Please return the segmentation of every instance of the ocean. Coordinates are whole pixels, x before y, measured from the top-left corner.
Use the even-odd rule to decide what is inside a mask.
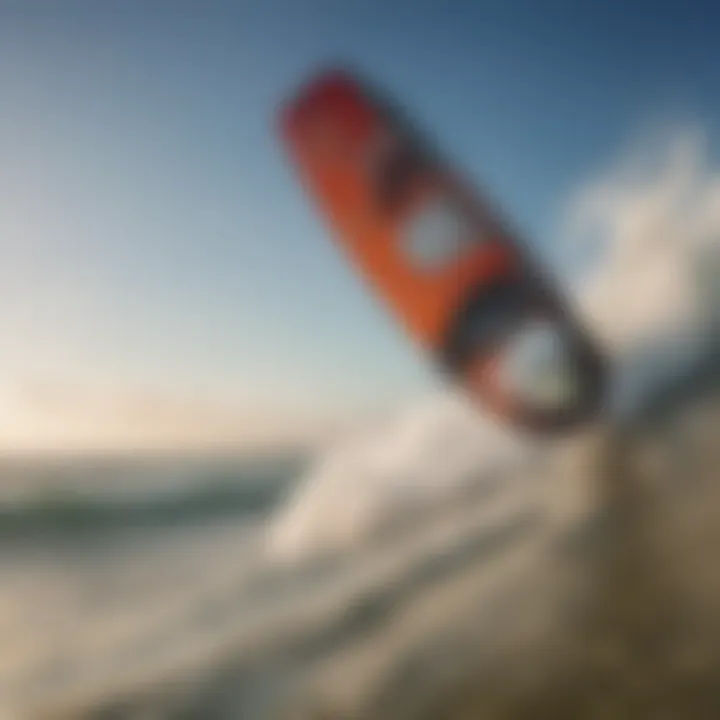
[[[338,456],[357,456],[357,437],[329,457],[188,459],[88,458],[3,461],[2,472],[18,490],[4,504],[0,533],[0,718],[23,718],[398,718],[455,717],[428,713],[450,691],[472,675],[487,680],[503,672],[493,691],[506,684],[520,697],[537,678],[563,677],[579,643],[587,651],[588,613],[614,586],[605,576],[609,548],[618,547],[625,563],[638,540],[618,539],[616,501],[606,463],[629,432],[613,437],[601,426],[551,445],[507,442],[503,455],[462,399],[448,393],[408,412],[384,447],[397,449],[409,435],[427,449],[453,425],[478,433],[470,448],[494,447],[497,461],[480,468],[473,452],[464,461],[442,462],[422,478],[428,460],[420,454],[416,485],[389,482],[381,471],[399,460],[361,468],[366,482],[355,484],[344,465],[337,475]],[[692,484],[665,458],[653,476],[654,494],[632,506],[633,528],[642,527],[640,509],[672,505],[675,516],[689,497],[715,508],[711,469],[717,461],[718,404],[704,379],[702,392],[692,394],[700,375],[692,373],[675,395],[689,401],[633,418],[633,460],[667,451],[667,433],[692,439],[692,457],[703,460],[704,474],[696,469]],[[362,436],[363,458],[382,449]],[[656,560],[643,549],[641,563],[646,573]],[[713,514],[699,525],[694,508],[694,530],[712,525]],[[672,431],[658,419],[662,413],[672,418]],[[711,377],[720,377],[714,358]]]
[[[314,489],[321,472],[302,458],[257,461],[117,458],[111,461],[89,458],[4,460],[0,469],[10,494],[0,514],[0,688],[6,717],[116,717],[139,717],[159,706],[161,717],[216,716],[218,702],[233,717],[271,717],[302,681],[308,688],[312,665],[318,683],[330,660],[365,644],[387,615],[397,612],[485,556],[495,558],[505,548],[521,548],[548,529],[540,499],[519,467],[472,475],[458,465],[452,494],[444,486],[442,499],[428,489],[425,501],[393,506],[379,500],[362,522],[356,518],[352,537],[346,521],[339,529],[325,515],[325,534],[318,534],[324,514],[308,517],[306,497],[313,498],[313,511],[338,502],[333,491],[323,490],[323,499],[304,485],[310,472]],[[361,510],[360,499],[351,497],[335,511],[347,514]],[[452,406],[461,415],[468,411],[454,398],[445,398],[444,422]],[[363,679],[372,687],[378,680],[370,668]],[[388,661],[408,650],[388,648]],[[288,533],[294,533],[293,556],[288,555]],[[348,677],[360,684],[364,675],[353,670]],[[212,685],[213,701],[203,699]]]

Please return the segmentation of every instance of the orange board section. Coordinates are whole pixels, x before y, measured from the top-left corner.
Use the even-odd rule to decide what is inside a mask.
[[[504,237],[500,226],[473,198],[459,180],[443,167],[384,103],[354,77],[343,71],[331,71],[313,78],[285,108],[282,114],[282,133],[305,186],[332,228],[334,238],[418,343],[432,350],[442,344],[451,318],[470,290],[498,275],[513,271],[518,252]]]
[[[603,400],[604,362],[588,336],[578,327],[556,289],[530,259],[529,252],[508,231],[483,196],[468,185],[437,153],[400,111],[356,75],[339,69],[317,74],[281,109],[280,133],[305,188],[328,225],[337,244],[418,345],[477,402],[503,420],[536,430],[565,428],[594,416]],[[558,329],[570,361],[562,384],[572,392],[554,407],[547,404],[548,377],[534,385],[512,377],[514,345],[525,328],[551,325]]]

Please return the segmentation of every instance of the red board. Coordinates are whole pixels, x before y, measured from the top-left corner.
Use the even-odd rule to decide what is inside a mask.
[[[602,399],[603,367],[599,354],[571,319],[564,304],[534,266],[525,247],[512,236],[490,204],[437,155],[402,115],[374,90],[351,73],[333,69],[312,78],[281,111],[281,135],[306,190],[330,228],[336,242],[413,339],[480,403],[503,418],[534,429],[566,427],[594,415]],[[503,351],[511,332],[528,319],[543,319],[561,327],[571,342],[576,393],[559,408],[538,407],[504,389],[497,371],[503,369]]]

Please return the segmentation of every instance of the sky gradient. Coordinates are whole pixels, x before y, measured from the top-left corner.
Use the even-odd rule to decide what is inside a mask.
[[[165,0],[0,0],[0,445],[1,449],[163,446],[296,438],[309,428],[404,401],[438,383],[421,357],[404,339],[336,253],[285,162],[272,130],[275,108],[310,71],[335,60],[353,64],[395,93],[471,177],[487,186],[516,224],[541,251],[552,254],[558,213],[571,190],[648,129],[691,119],[715,136],[720,114],[720,8],[709,2],[457,1],[246,0],[234,2]]]

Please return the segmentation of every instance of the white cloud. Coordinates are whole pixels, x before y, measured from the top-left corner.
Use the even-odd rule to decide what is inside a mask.
[[[582,309],[595,331],[617,351],[646,338],[679,331],[698,313],[696,274],[699,250],[720,240],[720,176],[705,165],[706,139],[695,129],[671,137],[664,151],[659,153],[656,148],[620,161],[599,178],[581,187],[570,200],[564,219],[564,245],[571,254],[589,255],[593,261],[576,280],[576,291]]]

